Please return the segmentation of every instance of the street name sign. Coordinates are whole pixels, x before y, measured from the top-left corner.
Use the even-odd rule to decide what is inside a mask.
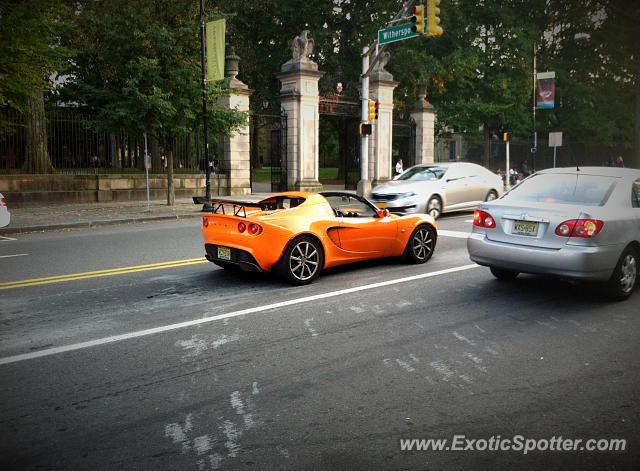
[[[380,45],[410,38],[412,37],[419,36],[418,34],[412,31],[413,22],[408,24],[406,24],[384,29],[378,31],[378,42]]]

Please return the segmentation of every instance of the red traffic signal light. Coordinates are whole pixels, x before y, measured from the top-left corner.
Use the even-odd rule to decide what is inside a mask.
[[[414,24],[411,29],[414,33],[420,34],[424,33],[424,5],[417,5],[410,8],[413,15],[412,20]]]

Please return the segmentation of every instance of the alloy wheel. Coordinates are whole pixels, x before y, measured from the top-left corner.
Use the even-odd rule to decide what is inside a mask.
[[[433,237],[431,233],[427,228],[421,227],[415,232],[412,240],[413,246],[412,248],[416,258],[420,261],[424,260],[430,256],[433,250],[433,246],[434,242]]]
[[[623,292],[627,293],[631,291],[635,286],[638,269],[636,262],[636,259],[633,254],[629,253],[625,257],[622,262],[620,269],[620,287]]]
[[[427,213],[433,217],[435,219],[436,219],[440,216],[442,209],[442,205],[441,201],[438,197],[434,197],[429,200],[429,201],[427,205]]]
[[[320,268],[320,255],[318,249],[309,241],[303,240],[296,244],[291,251],[289,258],[289,267],[291,275],[298,281],[303,282],[310,280]]]

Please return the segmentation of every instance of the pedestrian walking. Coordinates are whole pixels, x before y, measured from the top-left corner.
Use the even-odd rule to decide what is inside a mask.
[[[619,156],[616,160],[614,166],[616,167],[623,168],[624,166],[624,164],[622,156]]]
[[[403,161],[400,157],[397,162],[395,168],[395,174],[396,176],[402,174],[403,172]]]

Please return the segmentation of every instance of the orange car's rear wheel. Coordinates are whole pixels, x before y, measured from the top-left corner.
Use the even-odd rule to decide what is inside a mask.
[[[413,230],[405,250],[405,258],[411,263],[425,263],[432,255],[435,247],[436,239],[436,234],[433,228],[426,224],[422,224]]]
[[[280,270],[283,276],[291,283],[297,285],[302,285],[310,283],[318,277],[322,269],[324,262],[324,254],[320,243],[311,237],[306,236],[302,236],[295,239],[288,247],[280,264]]]

